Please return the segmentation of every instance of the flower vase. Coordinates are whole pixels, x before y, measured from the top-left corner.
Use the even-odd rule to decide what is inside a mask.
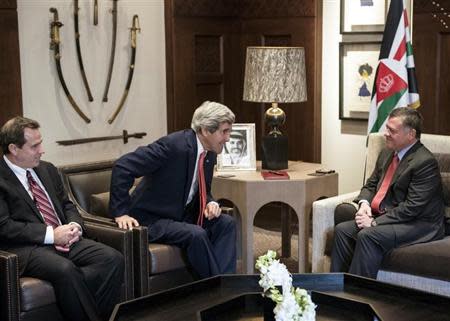
[[[264,316],[263,320],[266,321],[275,321],[275,317],[274,310],[276,306],[276,302],[272,300],[272,299],[268,297],[264,297],[263,300],[263,308]],[[281,295],[283,293],[282,286],[275,286],[275,287]]]

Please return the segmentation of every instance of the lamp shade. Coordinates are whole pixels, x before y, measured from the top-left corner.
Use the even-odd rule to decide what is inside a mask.
[[[248,47],[246,55],[245,76],[244,83],[243,100],[251,102],[280,103],[289,103],[307,101],[305,60],[305,52],[303,47]]]

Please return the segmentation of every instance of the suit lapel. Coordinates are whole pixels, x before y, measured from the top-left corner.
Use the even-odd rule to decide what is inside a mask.
[[[414,159],[414,155],[418,148],[422,146],[422,145],[419,140],[411,147],[400,162],[398,167],[393,176],[390,186],[392,186],[406,169],[408,168],[410,162]]]
[[[44,221],[34,202],[22,184],[12,170],[7,165],[3,158],[2,158],[0,162],[0,174],[10,185],[12,189],[16,191],[19,196],[28,204],[35,215],[44,223]]]
[[[188,157],[187,170],[187,176],[186,183],[184,191],[184,205],[189,195],[190,189],[194,175],[195,166],[197,155],[197,146],[196,135],[193,130],[187,130],[185,134]]]

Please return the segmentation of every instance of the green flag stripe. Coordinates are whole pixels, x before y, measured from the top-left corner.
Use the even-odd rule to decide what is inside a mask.
[[[394,109],[401,97],[405,94],[406,90],[407,89],[403,89],[387,98],[383,100],[377,111],[377,118],[370,132],[372,133],[374,132],[378,132],[391,111]]]
[[[413,50],[410,42],[407,42],[406,46],[407,52],[407,56],[412,56],[413,54]]]

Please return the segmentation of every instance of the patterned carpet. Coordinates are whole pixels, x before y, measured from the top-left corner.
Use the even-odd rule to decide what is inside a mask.
[[[254,263],[259,256],[265,254],[270,249],[277,252],[277,257],[280,258],[281,254],[281,228],[280,203],[275,202],[267,205],[260,209],[255,217],[253,237],[254,241],[254,246],[253,250],[254,256]],[[295,233],[291,239],[291,257],[280,259],[286,266],[291,273],[298,273],[298,237]],[[298,226],[297,217],[293,214],[291,223],[292,231],[298,230]],[[311,270],[311,240],[309,246],[310,248],[309,253],[310,253],[308,261],[309,271]],[[240,269],[240,261],[238,264],[238,273]],[[232,207],[232,204],[226,206]]]
[[[281,257],[281,233],[257,227],[254,227],[254,249],[253,247],[255,263],[257,258],[258,257],[266,253],[269,249],[273,250],[277,252],[277,257]],[[291,239],[291,257],[287,258],[281,258],[281,262],[283,262],[291,273],[298,273],[298,239],[297,235],[293,235]]]

